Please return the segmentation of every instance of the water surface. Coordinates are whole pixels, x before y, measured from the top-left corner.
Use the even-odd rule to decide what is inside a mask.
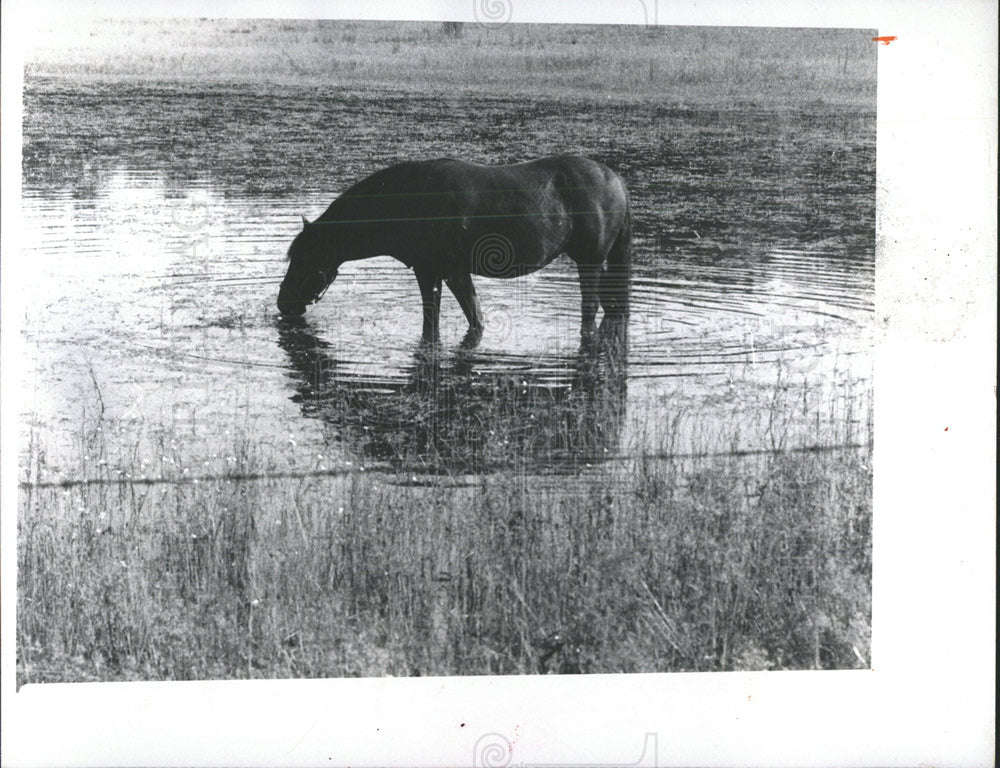
[[[874,277],[874,115],[816,106],[772,109],[688,107],[339,91],[321,94],[289,86],[167,85],[28,79],[25,90],[23,213],[26,245],[17,265],[24,302],[26,440],[48,447],[39,479],[74,479],[91,473],[96,454],[79,436],[97,422],[114,424],[120,439],[106,461],[162,473],[170,461],[207,474],[224,470],[236,436],[247,433],[274,466],[323,469],[350,465],[472,473],[493,471],[529,457],[536,468],[554,472],[665,449],[661,427],[682,412],[693,426],[743,424],[738,449],[754,450],[766,444],[757,391],[788,381],[826,403],[842,375],[870,376]],[[634,284],[627,342],[580,351],[578,279],[567,258],[523,279],[476,281],[487,325],[480,347],[463,351],[464,317],[450,295],[442,302],[442,349],[430,362],[420,350],[420,298],[413,275],[389,256],[346,264],[324,299],[298,325],[279,321],[274,303],[288,244],[300,227],[299,213],[313,218],[355,180],[397,160],[448,155],[497,164],[557,152],[584,153],[617,169],[630,188],[634,210]],[[820,432],[812,420],[790,418],[788,427],[805,446]],[[499,431],[510,444],[505,455],[485,438]],[[841,418],[844,412],[824,403],[822,419]]]

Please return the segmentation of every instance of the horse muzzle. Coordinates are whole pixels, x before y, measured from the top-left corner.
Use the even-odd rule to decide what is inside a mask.
[[[301,282],[296,288],[294,283],[290,286],[287,277],[280,287],[277,299],[277,306],[282,316],[300,316],[305,313],[307,306],[318,302],[323,296],[338,274],[334,268],[331,275],[322,270],[318,275],[322,281],[322,288],[317,292],[313,289],[308,289]]]
[[[280,287],[277,298],[277,307],[281,315],[287,317],[296,317],[304,314],[308,305],[314,303],[302,289],[302,286],[295,283],[291,283],[286,279]]]
[[[300,316],[305,313],[307,304],[301,301],[290,301],[279,298],[277,302],[277,307],[282,316]]]

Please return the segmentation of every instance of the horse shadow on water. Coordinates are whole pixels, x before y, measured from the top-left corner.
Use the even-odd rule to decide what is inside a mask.
[[[595,335],[584,338],[576,356],[505,357],[476,352],[464,344],[449,352],[436,345],[418,344],[411,362],[399,377],[365,377],[349,373],[337,358],[335,349],[301,318],[278,319],[278,342],[290,361],[287,374],[295,391],[292,399],[299,404],[304,415],[324,421],[328,438],[338,442],[359,459],[383,464],[392,469],[425,474],[465,474],[513,470],[556,474],[610,458],[617,452],[625,412],[627,361],[627,319],[606,316]]]

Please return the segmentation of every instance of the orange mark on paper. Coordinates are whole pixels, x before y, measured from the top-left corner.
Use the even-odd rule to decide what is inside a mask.
[[[877,36],[872,38],[872,41],[885,45],[889,45],[893,41],[897,40],[897,36]]]

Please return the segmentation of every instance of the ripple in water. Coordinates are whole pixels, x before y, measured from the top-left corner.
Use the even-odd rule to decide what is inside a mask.
[[[398,455],[423,460],[427,470],[483,471],[548,451],[553,467],[658,448],[645,425],[662,423],[682,409],[721,423],[734,413],[719,392],[734,379],[771,383],[783,365],[797,377],[826,381],[833,369],[854,358],[863,375],[870,372],[874,278],[873,243],[855,235],[790,234],[782,218],[756,227],[747,203],[728,199],[710,174],[699,179],[697,167],[672,168],[653,145],[637,145],[632,157],[646,157],[647,166],[626,168],[636,208],[632,310],[620,361],[604,350],[592,361],[581,357],[579,289],[575,268],[567,258],[519,279],[475,279],[487,325],[480,347],[465,355],[458,347],[467,323],[449,294],[442,305],[442,355],[431,369],[419,358],[420,298],[413,275],[388,256],[346,264],[321,303],[309,309],[302,329],[281,328],[274,304],[287,246],[300,227],[299,213],[312,217],[327,206],[335,192],[311,178],[293,195],[245,189],[231,179],[173,172],[170,156],[131,155],[126,131],[120,155],[95,169],[25,170],[23,253],[4,270],[22,285],[28,414],[35,420],[69,436],[99,384],[108,417],[133,418],[154,452],[152,433],[174,433],[196,453],[213,453],[221,435],[239,425],[279,441],[291,433],[300,452],[339,446],[342,453],[385,462]],[[852,196],[832,190],[830,231],[851,227],[849,214],[868,216],[875,197],[861,169]],[[509,448],[506,458],[481,436],[506,430]],[[759,185],[756,194],[790,198],[796,186]],[[43,124],[29,114],[25,128],[29,144]],[[245,159],[233,156],[226,172],[249,171]],[[684,184],[658,183],[658,177],[686,173]],[[753,131],[778,130],[764,121],[754,121]]]

